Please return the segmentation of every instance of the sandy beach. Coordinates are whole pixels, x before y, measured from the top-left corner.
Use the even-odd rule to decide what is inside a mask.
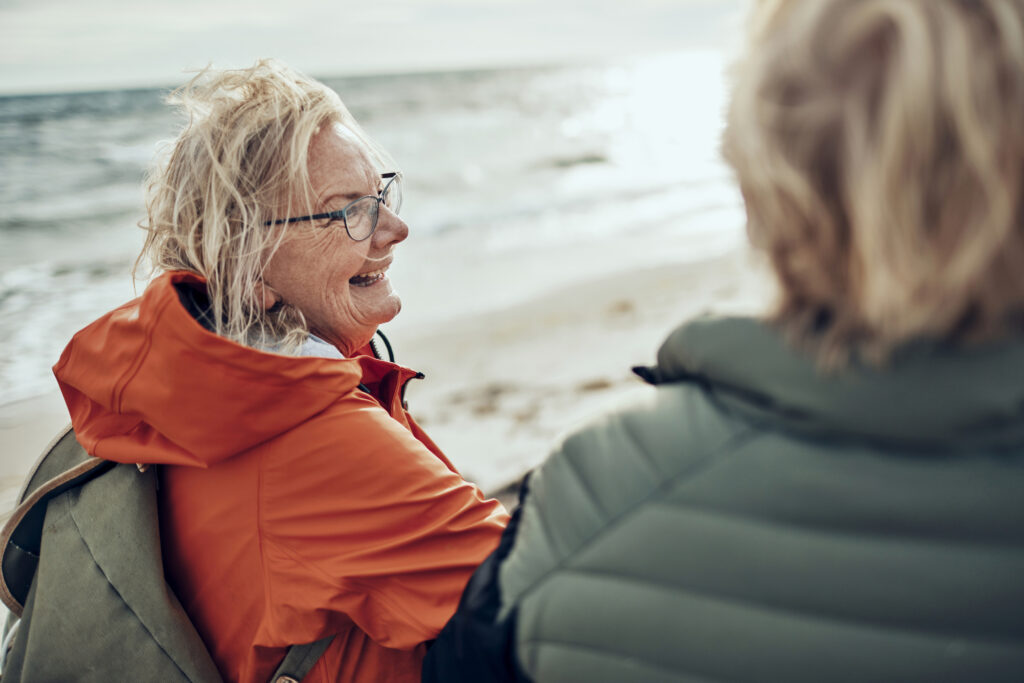
[[[6,519],[15,503],[23,479],[44,448],[61,428],[70,421],[61,395],[55,388],[52,393],[26,400],[0,405],[0,441],[3,445],[3,456],[0,460],[0,520]]]
[[[581,280],[508,306],[438,322],[399,326],[390,335],[399,362],[425,372],[426,380],[412,384],[407,394],[412,412],[467,477],[492,494],[501,492],[546,457],[560,435],[597,414],[651,389],[632,376],[631,365],[652,363],[661,340],[680,322],[705,312],[752,313],[763,309],[771,297],[770,281],[760,260],[741,248],[698,261],[634,269]],[[0,470],[0,516],[6,517],[15,500],[22,479],[43,448],[69,419],[57,388],[44,396],[0,406],[0,438],[5,448]]]

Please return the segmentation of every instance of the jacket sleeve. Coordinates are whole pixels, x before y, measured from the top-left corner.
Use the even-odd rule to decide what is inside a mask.
[[[608,528],[608,524],[659,484],[658,470],[642,454],[673,437],[667,430],[636,429],[633,412],[647,410],[642,406],[627,413],[612,413],[569,435],[530,476],[528,484],[520,493],[520,503],[499,547],[474,574],[454,616],[428,652],[423,669],[424,681],[529,681],[538,661],[538,596],[594,540]],[[639,476],[619,476],[630,463],[638,464]]]
[[[499,617],[501,602],[499,569],[513,547],[518,532],[523,500],[527,492],[529,474],[520,487],[518,504],[496,550],[489,555],[474,573],[467,585],[456,612],[428,651],[422,670],[422,683],[450,683],[484,681],[503,683],[529,680],[519,667],[515,654],[517,611],[514,607],[504,617]]]
[[[364,401],[358,395],[346,400],[344,410],[333,411],[282,437],[280,446],[261,463],[259,530],[266,585],[269,623],[264,625],[267,642],[306,635],[310,640],[352,622],[382,646],[407,649],[434,638],[452,613],[472,571],[496,546],[509,517],[499,502],[485,499],[479,490],[456,473],[368,397]]]

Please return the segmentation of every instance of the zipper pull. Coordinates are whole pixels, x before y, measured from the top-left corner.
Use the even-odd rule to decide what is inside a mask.
[[[413,379],[425,379],[425,375],[421,372],[418,372],[402,385],[400,396],[401,400],[401,405],[404,410],[408,411],[408,403],[405,398],[405,394],[410,381]]]

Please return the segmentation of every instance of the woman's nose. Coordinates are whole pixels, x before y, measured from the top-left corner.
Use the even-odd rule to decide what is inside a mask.
[[[381,206],[377,226],[372,237],[374,248],[385,249],[392,247],[407,238],[409,231],[407,224],[400,217],[385,206]]]

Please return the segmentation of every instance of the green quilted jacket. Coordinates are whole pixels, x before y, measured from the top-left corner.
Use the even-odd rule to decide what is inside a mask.
[[[423,669],[426,681],[808,681],[1024,681],[1024,341],[959,350],[924,343],[905,348],[881,370],[856,365],[828,376],[817,372],[812,359],[791,349],[766,325],[750,319],[702,319],[678,328],[660,349],[657,366],[637,371],[656,387],[642,404],[606,416],[567,438],[529,481],[522,503],[500,546],[470,580],[458,612],[432,647]]]

